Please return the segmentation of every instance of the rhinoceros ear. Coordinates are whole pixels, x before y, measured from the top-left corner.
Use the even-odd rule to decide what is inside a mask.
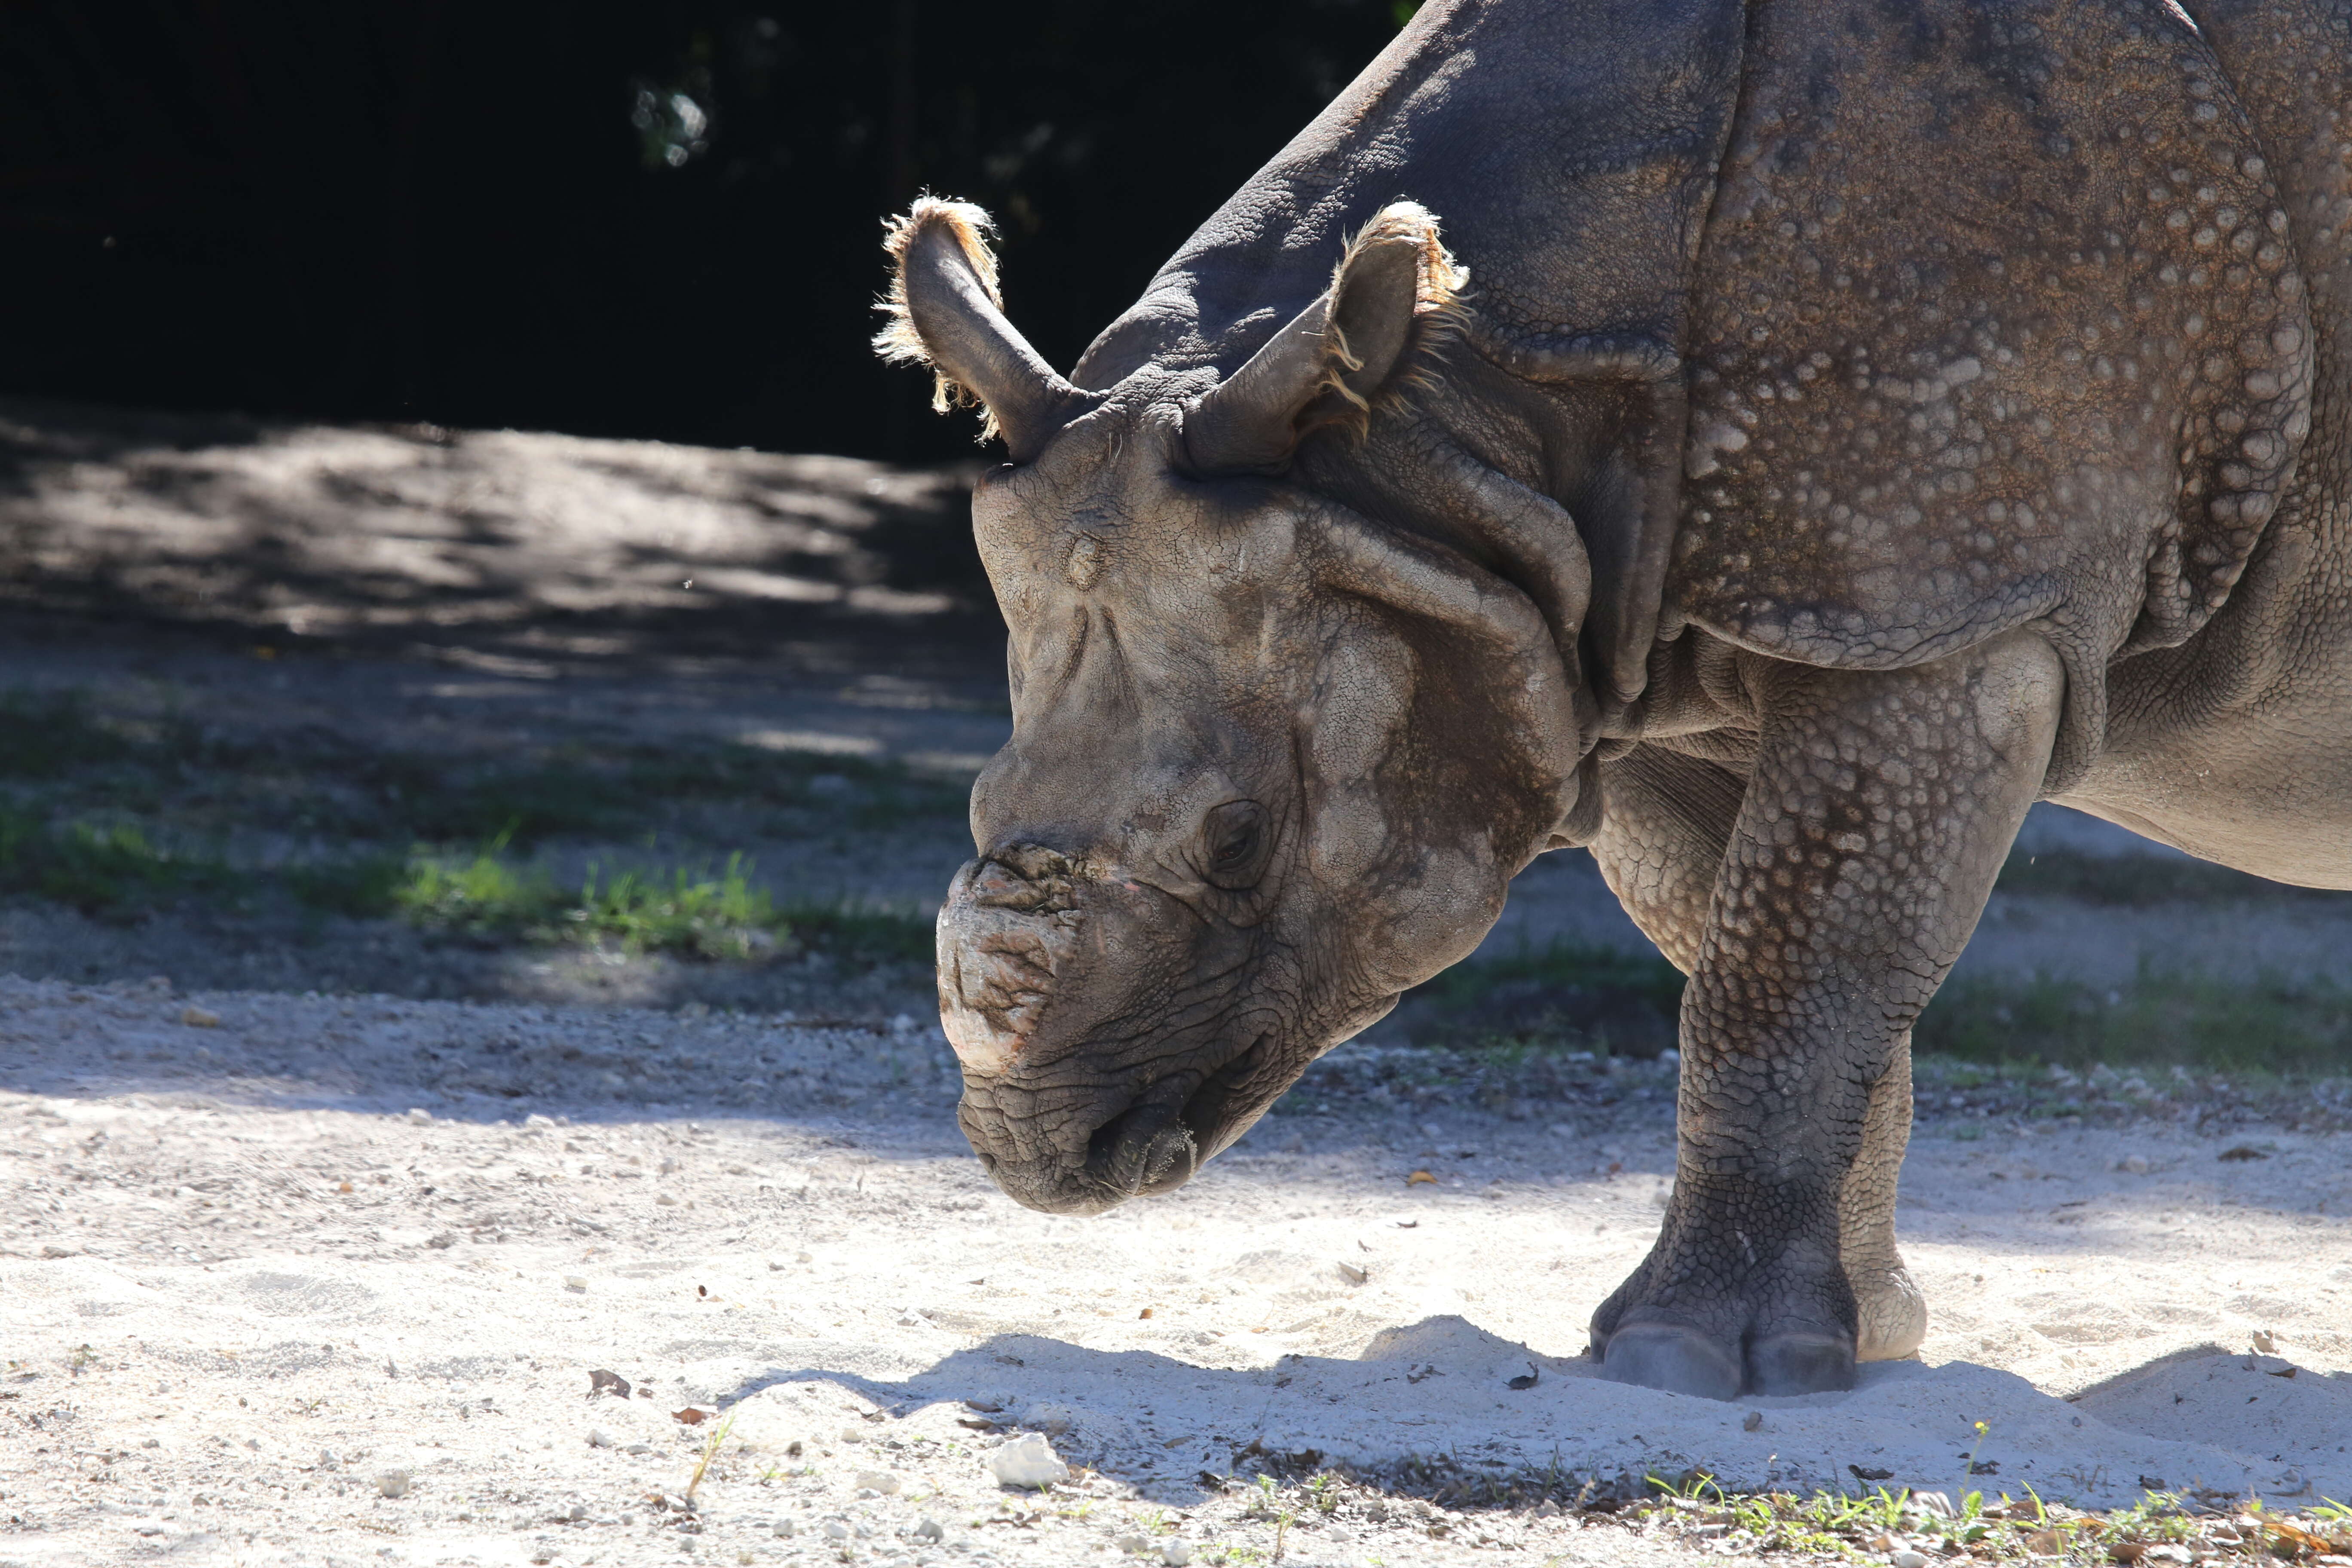
[[[880,306],[891,321],[875,339],[875,349],[888,362],[929,364],[937,373],[933,408],[940,413],[977,400],[985,411],[982,437],[1001,434],[1014,461],[1029,460],[1090,399],[1050,368],[1003,314],[994,257],[987,243],[993,227],[987,213],[974,205],[925,196],[887,226],[886,249],[894,263],[893,285]]]
[[[1371,398],[1389,379],[1423,320],[1449,311],[1465,276],[1439,243],[1437,220],[1423,208],[1409,201],[1386,206],[1351,239],[1337,267],[1329,288],[1187,413],[1182,432],[1191,465],[1202,472],[1272,469],[1286,462],[1305,430],[1328,420],[1361,420]]]

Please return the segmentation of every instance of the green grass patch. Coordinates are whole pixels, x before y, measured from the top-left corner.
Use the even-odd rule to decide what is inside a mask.
[[[2052,977],[1970,979],[1948,984],[1914,1028],[1915,1048],[1974,1062],[2030,1061],[2079,1069],[2098,1064],[2188,1065],[2229,1070],[2284,1072],[2340,1071],[2352,1063],[2352,989],[2326,980],[2292,980],[2273,974],[2246,982],[2144,965],[2130,986],[2109,989]]]
[[[2063,897],[2102,907],[2148,907],[2171,902],[2241,902],[2252,900],[2347,899],[2347,893],[2280,883],[2205,860],[2151,855],[2097,856],[2063,850],[2031,854],[2015,849],[2005,863],[1996,885],[2000,891]]]
[[[1415,990],[1413,994],[1445,1005],[1468,1005],[1501,985],[1522,982],[1594,992],[1624,992],[1640,997],[1669,1014],[1678,1008],[1685,982],[1683,974],[1660,955],[1559,942],[1539,949],[1528,948],[1515,954],[1459,963]]]
[[[1979,1065],[2164,1066],[2294,1074],[2340,1072],[2352,1066],[2352,986],[2327,979],[2293,979],[2273,973],[2243,981],[2147,964],[2127,985],[2110,987],[2051,976],[1969,978],[1947,984],[1914,1028],[1915,1050]],[[1407,994],[1397,1021],[1416,1043],[1503,1053],[1514,1059],[1566,1049],[1645,1056],[1674,1042],[1684,977],[1660,956],[1565,944],[1458,965]]]
[[[0,893],[28,895],[68,905],[92,916],[112,919],[133,917],[162,902],[194,891],[231,892],[242,890],[247,880],[215,857],[159,846],[137,826],[72,822],[55,826],[35,813],[0,807]]]
[[[290,863],[280,868],[275,875],[295,901],[313,911],[355,919],[379,918],[390,911],[399,892],[410,877],[409,861],[404,857],[380,853],[364,855],[349,860]]]
[[[936,950],[934,923],[923,917],[888,910],[810,904],[782,906],[778,916],[801,942],[817,950],[873,963],[891,962],[929,964],[934,962]]]
[[[398,919],[430,931],[483,942],[604,945],[635,953],[666,952],[711,961],[745,962],[814,951],[859,963],[929,963],[934,940],[928,920],[898,911],[811,903],[781,904],[752,879],[753,865],[739,853],[720,865],[609,870],[593,864],[577,888],[560,884],[542,870],[509,857],[501,840],[471,856],[367,854],[348,859],[296,862],[265,869],[238,868],[215,855],[159,845],[136,825],[51,822],[30,811],[0,805],[0,894],[37,898],[111,921],[137,921],[196,894],[249,909],[274,892],[313,912],[353,919]]]
[[[964,814],[968,795],[961,785],[891,762],[739,745],[571,747],[520,757],[446,758],[360,747],[317,730],[231,740],[171,713],[138,718],[98,710],[78,693],[0,692],[0,718],[9,740],[0,751],[0,796],[19,805],[171,816],[176,826],[214,833],[252,826],[390,844],[479,844],[502,834],[520,846],[562,837],[632,841],[701,807],[764,809],[770,829],[785,837],[879,830],[915,821],[955,820]]]
[[[717,871],[675,866],[663,872],[590,868],[580,887],[568,890],[540,870],[510,861],[496,844],[467,859],[417,856],[385,898],[386,910],[422,927],[480,939],[611,945],[631,952],[664,952],[715,961],[748,961],[812,949],[856,962],[920,962],[931,955],[930,926],[919,917],[891,911],[810,905],[781,905],[751,880],[751,865],[738,854]]]
[[[1457,964],[1406,994],[1397,1015],[1397,1026],[1418,1044],[1478,1048],[1515,1055],[1585,1049],[1599,1055],[1654,1056],[1675,1042],[1684,976],[1658,954],[1556,942],[1542,948]]]
[[[590,872],[582,887],[557,886],[529,866],[528,847],[551,841],[690,845],[754,837],[818,840],[961,818],[968,799],[962,785],[889,762],[735,745],[571,747],[514,756],[440,757],[366,748],[317,729],[230,737],[172,713],[133,714],[102,709],[77,692],[0,692],[0,893],[47,900],[110,920],[134,920],[197,899],[247,912],[287,901],[314,914],[406,921],[426,929],[482,941],[580,942],[738,961],[808,948],[863,962],[924,962],[932,949],[927,921],[887,911],[777,903],[740,859]],[[257,831],[275,837],[288,859],[275,866],[232,865],[212,848]]]
[[[5,726],[5,743],[0,746],[0,778],[13,781],[54,779],[79,769],[120,762],[134,753],[136,746],[131,738],[97,720],[79,692],[0,692],[0,726]]]
[[[2352,1543],[2344,1506],[2325,1501],[2299,1508],[2268,1508],[2258,1496],[2147,1490],[2135,1507],[2095,1511],[2045,1500],[2030,1485],[2021,1498],[1962,1488],[1939,1495],[1932,1504],[1907,1490],[1873,1489],[1865,1493],[1727,1492],[1704,1474],[1694,1479],[1649,1479],[1661,1497],[1618,1513],[1620,1519],[1672,1535],[1698,1534],[1727,1540],[1734,1550],[1856,1558],[1883,1556],[1888,1534],[1899,1533],[1932,1557],[2018,1562],[2030,1558],[2098,1568],[2137,1559],[2152,1545],[2187,1546],[2196,1559],[2228,1554],[2293,1561],[2343,1551]]]
[[[413,840],[434,843],[480,842],[499,835],[523,846],[551,838],[630,838],[679,806],[735,804],[782,810],[807,832],[874,831],[914,820],[960,817],[967,808],[967,792],[946,781],[919,775],[895,763],[728,745],[685,751],[637,748],[603,757],[574,753],[524,763],[473,763],[440,767],[414,757],[385,755],[353,760],[348,771],[372,805],[351,816],[350,830],[389,829]]]

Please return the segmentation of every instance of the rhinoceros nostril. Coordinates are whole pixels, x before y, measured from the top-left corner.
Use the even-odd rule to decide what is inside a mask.
[[[1075,883],[1080,873],[1076,865],[1062,853],[1033,845],[1013,844],[993,850],[973,868],[968,887],[970,899],[975,905],[1035,914],[1055,914],[1072,909]]]

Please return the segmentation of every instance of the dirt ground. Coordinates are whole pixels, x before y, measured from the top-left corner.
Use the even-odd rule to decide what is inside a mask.
[[[0,982],[9,1086],[0,1097],[0,1310],[7,1341],[0,1432],[0,1561],[17,1563],[1073,1562],[1179,1538],[1207,1562],[1294,1563],[1448,1564],[1517,1550],[1547,1562],[1621,1561],[1665,1550],[1608,1516],[1538,1511],[1539,1500],[1705,1467],[1732,1487],[1849,1487],[1849,1466],[1927,1490],[1996,1486],[2116,1506],[2151,1484],[2309,1501],[2352,1489],[2351,1101],[2311,1106],[2327,1130],[2292,1133],[2201,1085],[2122,1083],[2090,1118],[2033,1128],[1975,1092],[1928,1087],[1906,1184],[1906,1247],[1936,1313],[1923,1362],[1877,1370],[1856,1394],[1727,1405],[1598,1383],[1580,1357],[1583,1318],[1646,1246],[1671,1173],[1668,1068],[1599,1064],[1519,1121],[1488,1112],[1429,1053],[1343,1047],[1280,1113],[1181,1194],[1085,1222],[1029,1214],[989,1187],[953,1132],[951,1058],[929,1024],[814,1031],[752,1017]],[[986,1464],[999,1444],[1028,1432],[1091,1473],[1043,1497],[1000,1489]],[[1292,1487],[1268,1513],[1252,1456],[1349,1471],[1326,1514]],[[1428,1506],[1430,1480],[1488,1475],[1520,1484],[1518,1507]]]
[[[1085,1222],[1027,1214],[988,1186],[953,1128],[954,1079],[919,963],[819,946],[737,962],[604,943],[483,937],[289,903],[269,879],[407,848],[416,811],[367,793],[395,773],[452,812],[507,775],[642,781],[516,851],[559,878],[630,856],[667,866],[745,854],[777,898],[927,915],[968,845],[953,796],[1006,731],[1000,652],[954,529],[959,479],[840,462],[503,434],[325,429],[15,405],[0,410],[0,689],[19,716],[68,691],[112,751],[5,788],[24,822],[131,824],[236,883],[110,903],[19,890],[0,914],[0,1563],[1200,1562],[1382,1564],[1747,1556],[1757,1542],[1715,1522],[1679,1531],[1588,1506],[1698,1468],[1736,1488],[2019,1489],[2112,1509],[2153,1488],[2295,1508],[2352,1494],[2352,1104],[2338,1046],[2352,901],[2235,881],[2064,813],[2039,813],[1963,969],[1992,1012],[2056,977],[2093,1014],[2192,968],[2221,987],[2301,986],[2291,1022],[2337,1077],[1925,1067],[1901,1224],[1934,1317],[1923,1361],[1874,1370],[1854,1394],[1725,1406],[1601,1384],[1580,1356],[1585,1317],[1647,1246],[1672,1173],[1672,1065],[1537,1043],[1431,1045],[1423,1004],[1329,1057],[1244,1143],[1178,1195]],[[1482,962],[1570,942],[1580,953],[1647,952],[1580,855],[1531,868]],[[1031,1434],[1078,1468],[1045,1493],[999,1486],[990,1458]],[[693,767],[768,759],[793,791],[720,791]]]

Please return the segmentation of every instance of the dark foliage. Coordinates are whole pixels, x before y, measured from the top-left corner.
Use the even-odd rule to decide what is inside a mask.
[[[980,6],[929,0],[825,5],[798,0],[37,0],[0,8],[1,390],[124,403],[632,435],[920,459],[969,452],[971,426],[929,417],[920,377],[881,370],[865,349],[879,274],[877,220],[924,186],[984,202],[1000,215],[1016,313],[1049,357],[1066,366],[1179,242],[1391,37],[1412,0],[1173,0],[1124,6],[1048,0]]]

